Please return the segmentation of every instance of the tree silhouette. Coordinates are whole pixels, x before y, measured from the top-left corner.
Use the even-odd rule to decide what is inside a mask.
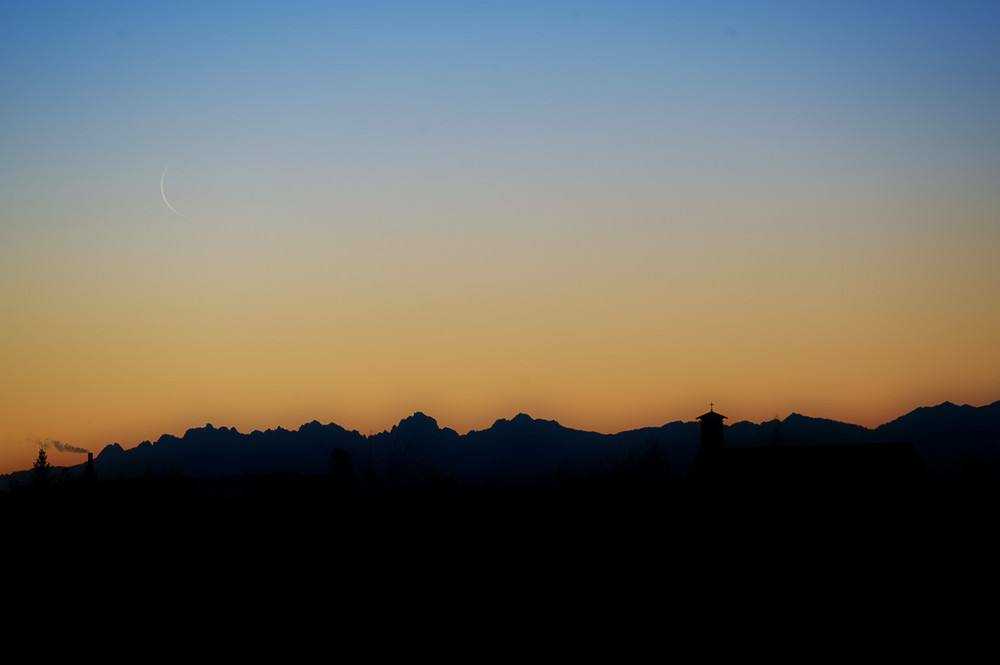
[[[348,489],[354,487],[354,475],[352,459],[350,454],[346,450],[336,447],[332,449],[330,468],[330,473],[335,487],[339,489]]]
[[[51,481],[52,468],[47,459],[47,455],[44,448],[40,448],[38,456],[33,465],[32,472],[33,483],[36,487],[43,488],[48,487]]]

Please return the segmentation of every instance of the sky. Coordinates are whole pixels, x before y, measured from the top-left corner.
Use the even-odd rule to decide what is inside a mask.
[[[921,406],[947,401],[983,405],[1000,396],[1000,3],[963,1],[706,2],[70,2],[0,0],[0,473],[30,467],[41,445],[61,442],[97,453],[110,442],[128,447],[209,423],[248,431],[329,421],[368,434],[419,411],[462,433],[523,412],[579,429],[613,432],[696,418],[712,403],[733,422],[769,420],[796,412],[874,427]],[[86,458],[49,447],[50,462],[75,465]]]

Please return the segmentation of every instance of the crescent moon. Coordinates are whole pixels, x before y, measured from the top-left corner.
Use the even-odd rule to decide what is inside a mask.
[[[161,191],[161,195],[166,206],[174,213],[178,215],[183,217],[184,215],[174,208],[170,203],[165,195],[164,184],[165,174],[169,168],[169,164],[164,170],[161,176],[160,187]]]

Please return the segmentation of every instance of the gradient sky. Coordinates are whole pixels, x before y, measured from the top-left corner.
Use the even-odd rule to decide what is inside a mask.
[[[522,411],[576,428],[610,432],[695,418],[712,402],[731,419],[758,422],[796,412],[875,426],[921,405],[950,401],[981,405],[1000,395],[1000,3],[963,1],[709,2],[60,2],[0,0],[0,473],[31,466],[40,441],[57,440],[97,452],[112,441],[127,447],[209,422],[246,431],[331,421],[365,433],[385,429],[418,409],[462,433]],[[55,464],[79,463],[81,455],[52,452]]]

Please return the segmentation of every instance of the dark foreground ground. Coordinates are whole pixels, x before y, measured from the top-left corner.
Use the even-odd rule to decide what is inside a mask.
[[[641,641],[685,639],[688,626],[773,623],[775,630],[818,622],[834,631],[867,629],[917,617],[945,619],[972,610],[983,599],[995,606],[999,493],[993,482],[939,481],[915,487],[858,491],[799,488],[749,494],[668,482],[471,490],[442,486],[392,491],[339,487],[329,479],[276,475],[199,481],[175,477],[23,490],[0,496],[9,604],[106,620],[106,630],[229,631],[242,624],[242,641],[270,630],[335,631],[339,640],[351,637],[347,625],[381,633],[420,626],[421,641],[467,630],[485,630],[493,641],[570,629],[574,650],[614,626]],[[390,646],[377,640],[369,645],[373,655]]]
[[[328,478],[278,474],[198,480],[175,476],[51,487],[44,491],[31,487],[0,495],[0,515],[9,549],[52,558],[102,560],[107,567],[139,565],[144,561],[200,562],[207,567],[230,558],[257,566],[260,576],[287,560],[370,567],[385,559],[385,576],[409,567],[447,573],[455,565],[492,566],[498,571],[540,566],[547,561],[620,563],[634,571],[630,561],[668,564],[674,561],[731,569],[745,564],[792,567],[839,553],[846,562],[856,553],[875,558],[882,552],[918,559],[923,552],[953,543],[987,549],[997,532],[1000,485],[958,478],[890,488],[794,487],[765,490],[693,486],[677,482],[615,483],[567,483],[541,487],[460,489],[441,484],[406,490],[367,490],[335,484]],[[608,567],[599,566],[591,574],[599,577]]]

